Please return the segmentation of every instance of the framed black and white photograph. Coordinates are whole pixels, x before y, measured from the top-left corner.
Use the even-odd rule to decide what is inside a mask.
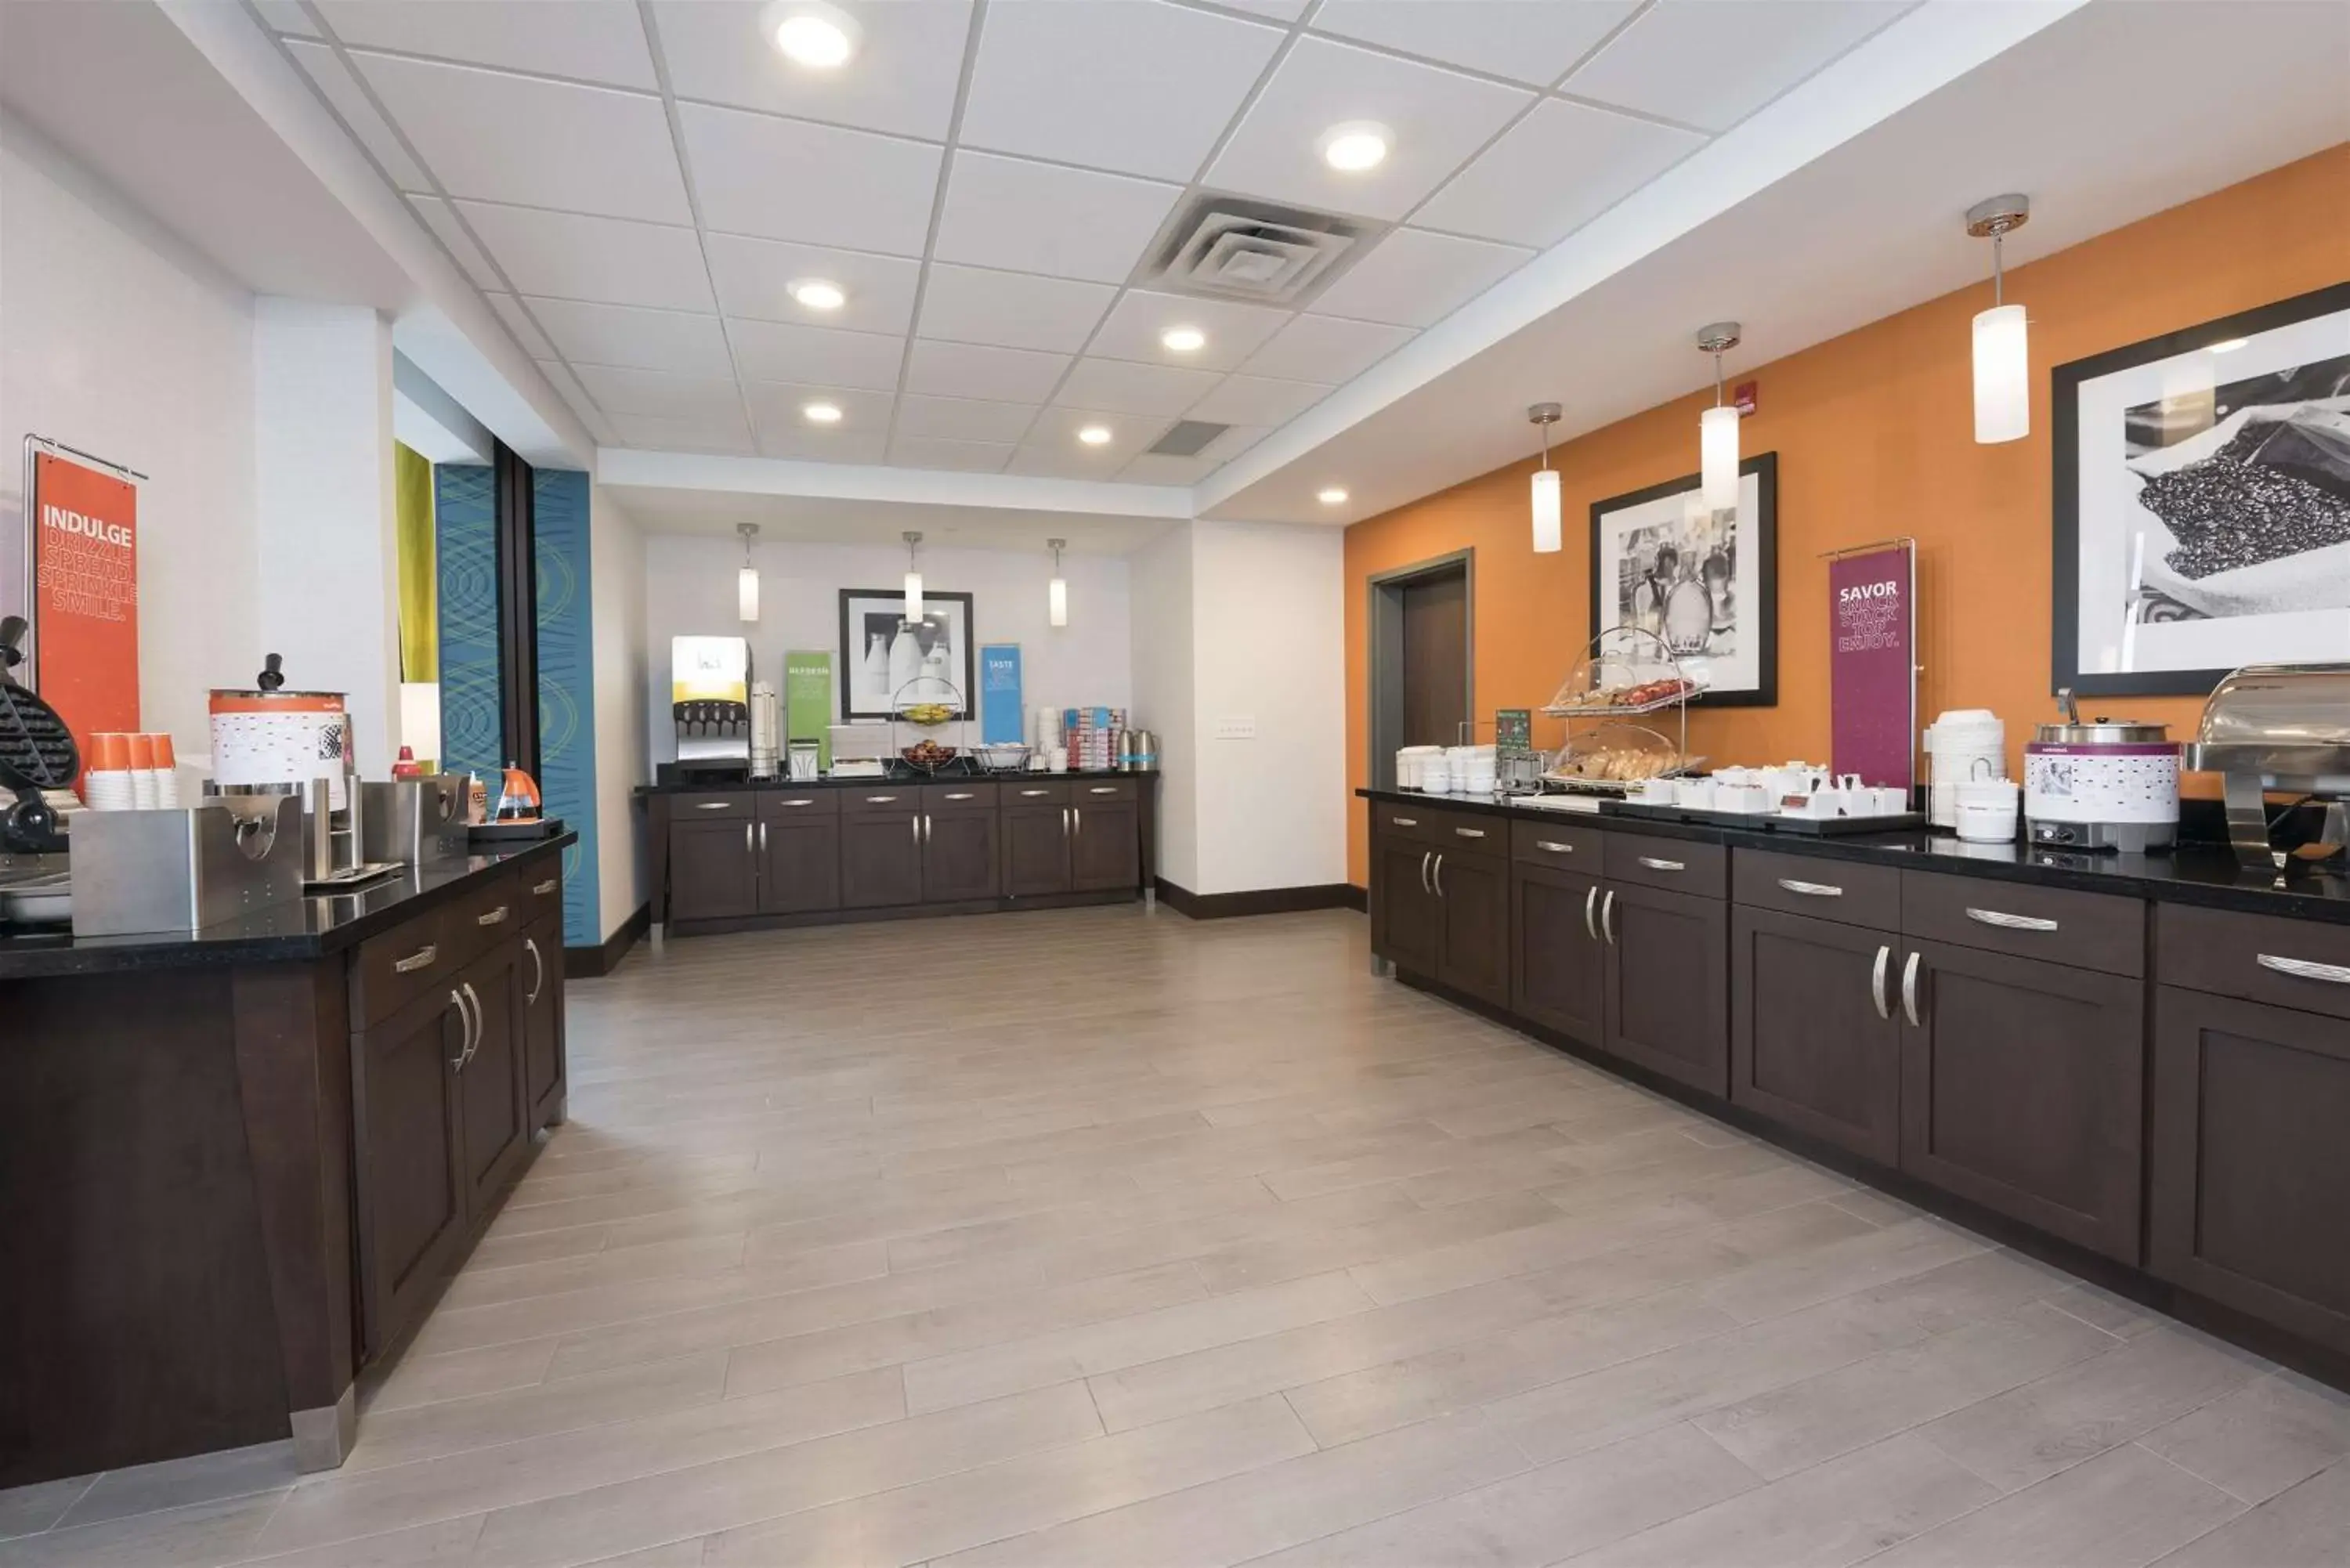
[[[1737,506],[1711,513],[1701,505],[1700,478],[1696,473],[1593,504],[1591,510],[1591,626],[1594,638],[1625,626],[1661,637],[1700,691],[1693,701],[1711,707],[1776,705],[1775,455],[1773,452],[1742,461]]]
[[[2344,284],[2054,368],[2053,372],[2054,576],[2052,685],[2090,695],[2207,694],[2230,670],[2246,663],[2350,660],[2350,284]]]
[[[924,593],[920,621],[906,621],[904,590],[840,590],[840,686],[843,720],[888,719],[908,705],[941,703],[954,707],[958,718],[970,718],[974,709],[974,652],[972,636],[972,596],[967,593]]]

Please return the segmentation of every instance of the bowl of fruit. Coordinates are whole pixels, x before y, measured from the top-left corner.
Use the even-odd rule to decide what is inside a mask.
[[[926,727],[937,727],[955,719],[958,711],[953,704],[933,701],[920,701],[904,704],[898,709],[898,716],[909,722]]]
[[[952,762],[959,754],[957,748],[924,739],[914,745],[900,749],[899,755],[909,765],[923,772],[935,772]]]

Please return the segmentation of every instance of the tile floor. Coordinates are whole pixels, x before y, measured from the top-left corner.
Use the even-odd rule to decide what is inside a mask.
[[[671,1565],[1643,1564],[2276,1568],[2350,1563],[2350,1399],[2017,1256],[1367,971],[1364,921],[1340,912],[1205,924],[1125,908],[700,940],[572,992],[573,1120],[554,1137],[404,1359],[370,1390],[357,1451],[341,1471],[295,1480],[281,1446],[0,1493],[0,1565]]]

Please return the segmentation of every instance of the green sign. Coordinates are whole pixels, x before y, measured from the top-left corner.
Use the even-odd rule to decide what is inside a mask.
[[[1496,711],[1495,721],[1496,755],[1524,755],[1531,752],[1531,709],[1505,709]]]
[[[830,764],[829,731],[834,708],[830,651],[787,651],[785,658],[785,725],[786,741],[815,741],[818,745],[819,768],[828,772]]]

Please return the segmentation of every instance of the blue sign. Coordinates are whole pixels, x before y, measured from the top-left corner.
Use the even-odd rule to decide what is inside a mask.
[[[990,644],[980,647],[981,674],[982,741],[985,743],[1017,743],[1024,737],[1021,649],[1019,644]]]

